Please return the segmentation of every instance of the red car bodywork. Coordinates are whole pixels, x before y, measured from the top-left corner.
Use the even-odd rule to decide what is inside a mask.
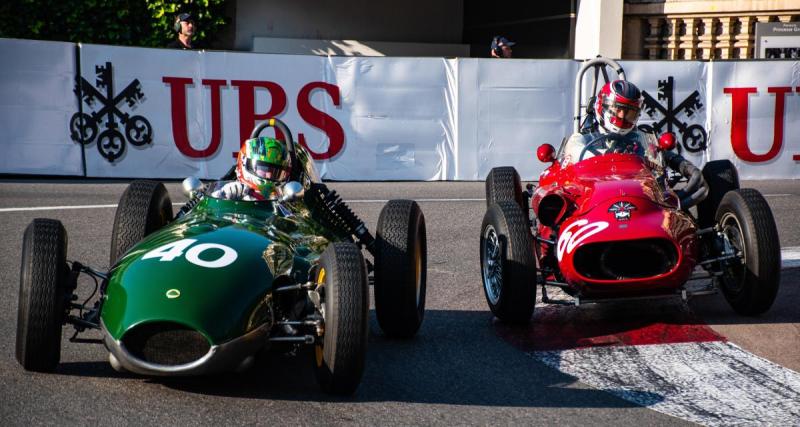
[[[613,153],[590,158],[573,164],[555,162],[540,175],[539,185],[531,197],[531,206],[536,215],[538,236],[551,242],[536,241],[539,267],[551,272],[549,280],[564,281],[577,296],[596,298],[647,295],[674,292],[688,280],[698,261],[697,229],[692,217],[679,209],[678,197],[657,179],[659,171],[648,164],[646,159],[632,154]]]

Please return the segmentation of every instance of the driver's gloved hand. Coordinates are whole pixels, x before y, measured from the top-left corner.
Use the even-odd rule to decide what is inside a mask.
[[[244,184],[237,181],[227,183],[221,188],[214,192],[213,196],[219,198],[230,200],[245,200],[245,197],[249,195],[249,191],[248,187]]]

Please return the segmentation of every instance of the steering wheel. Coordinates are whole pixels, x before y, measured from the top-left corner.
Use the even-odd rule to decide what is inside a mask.
[[[587,143],[580,153],[578,161],[582,161],[587,151],[593,153],[593,155],[598,156],[603,154],[595,148],[596,144],[598,146],[605,141],[606,135],[602,135]],[[606,153],[613,152],[617,149],[620,142],[620,140],[615,139],[609,147],[607,148]]]

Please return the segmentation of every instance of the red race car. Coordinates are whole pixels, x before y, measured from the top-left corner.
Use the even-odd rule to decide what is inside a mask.
[[[540,161],[551,164],[539,177],[538,188],[529,184],[524,191],[517,171],[512,167],[493,168],[486,180],[487,210],[481,227],[480,250],[482,280],[487,301],[494,316],[509,322],[528,322],[534,310],[537,286],[542,288],[542,302],[577,305],[630,298],[683,297],[720,290],[737,314],[756,315],[769,309],[777,295],[780,273],[780,246],[774,218],[764,197],[755,189],[740,189],[736,168],[727,160],[707,162],[701,171],[675,151],[674,134],[666,133],[657,138],[655,134],[636,129],[623,135],[598,128],[605,124],[617,131],[626,126],[613,117],[626,118],[634,124],[639,115],[634,102],[637,89],[626,81],[623,69],[613,60],[598,58],[585,62],[576,78],[574,135],[564,139],[558,152],[547,143],[536,151]],[[591,94],[595,94],[600,75],[607,82],[599,94],[583,104],[580,97],[585,72],[594,69]],[[547,288],[561,288],[571,299],[548,299]],[[706,288],[687,287],[687,281],[706,277]],[[606,66],[619,74],[619,80],[609,81]]]

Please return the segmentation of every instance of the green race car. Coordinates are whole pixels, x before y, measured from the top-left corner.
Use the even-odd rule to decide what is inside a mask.
[[[272,346],[291,350],[304,345],[314,346],[313,364],[321,387],[329,393],[348,394],[357,388],[363,372],[368,331],[369,284],[374,284],[376,317],[382,330],[389,337],[411,337],[419,330],[424,314],[426,284],[426,235],[424,215],[415,201],[391,200],[382,209],[374,237],[335,192],[320,183],[306,150],[293,142],[289,129],[276,118],[257,126],[251,137],[256,139],[265,127],[274,127],[285,136],[290,173],[261,200],[231,200],[214,196],[234,175],[234,168],[219,182],[204,184],[195,178],[187,178],[183,184],[190,201],[173,217],[171,200],[163,184],[151,181],[133,181],[123,194],[117,208],[111,244],[110,271],[102,272],[67,259],[67,236],[63,225],[57,220],[35,219],[24,232],[16,349],[16,357],[26,370],[53,371],[59,363],[63,326],[71,324],[76,334],[88,329],[101,329],[111,365],[117,370],[156,376],[198,375],[246,369],[254,363],[256,353]],[[99,296],[92,305],[76,303],[78,275],[87,274],[99,281]],[[365,248],[372,261],[361,255]]]

